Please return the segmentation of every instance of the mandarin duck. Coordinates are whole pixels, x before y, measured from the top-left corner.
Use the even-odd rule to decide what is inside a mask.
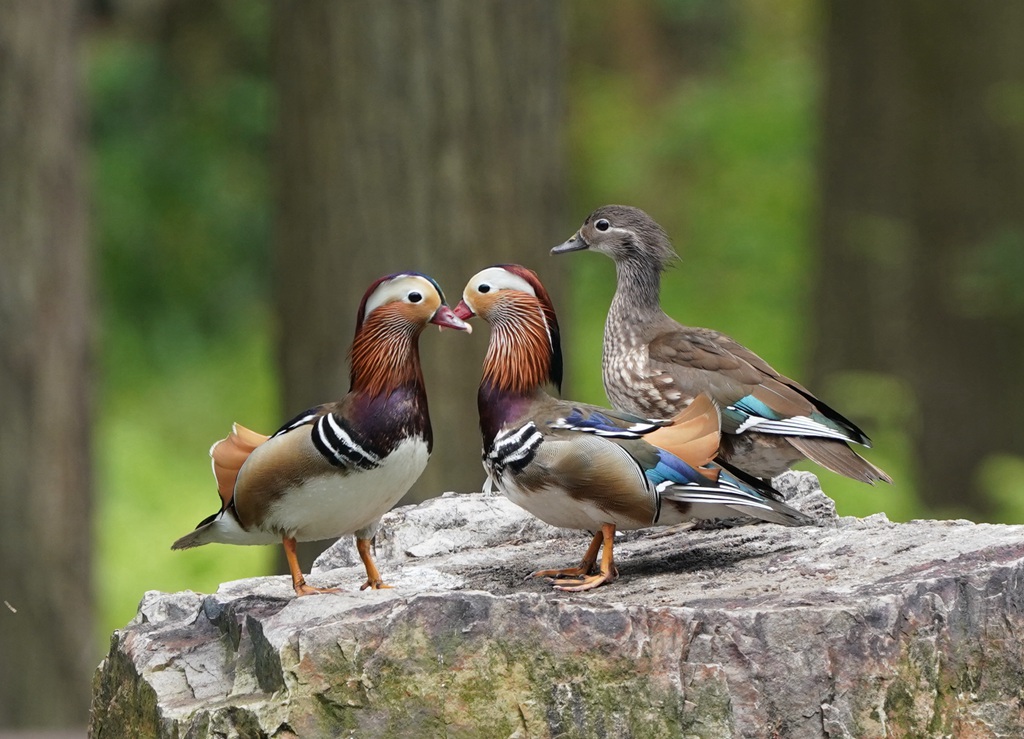
[[[878,480],[892,483],[890,476],[849,448],[848,441],[870,447],[870,441],[862,430],[795,381],[783,375],[750,350],[718,331],[684,326],[667,315],[660,306],[660,275],[677,257],[664,230],[645,211],[629,206],[609,205],[595,210],[569,240],[551,250],[553,255],[587,249],[608,255],[616,264],[617,286],[606,321],[603,345],[603,380],[606,393],[615,409],[644,416],[666,417],[678,412],[702,393],[708,394],[721,409],[723,436],[718,458],[758,477],[770,479],[786,470],[805,457],[834,472],[871,484]]]
[[[562,371],[559,328],[551,300],[535,273],[515,264],[487,268],[471,278],[454,313],[464,319],[479,315],[492,327],[478,395],[484,466],[490,482],[515,503],[550,525],[596,532],[579,566],[536,572],[532,575],[552,578],[556,589],[581,592],[612,581],[618,576],[613,557],[614,531],[671,525],[699,518],[735,517],[736,513],[785,525],[811,524],[810,518],[771,497],[778,493],[753,477],[744,479],[710,462],[719,445],[719,412],[710,398],[704,394],[668,424],[554,397],[546,388],[559,389]],[[599,570],[593,571],[601,551]]]
[[[432,433],[418,347],[419,336],[428,323],[468,332],[472,329],[452,312],[435,280],[423,274],[408,272],[382,277],[368,288],[359,307],[354,338],[350,349],[351,389],[343,399],[306,410],[268,437],[235,424],[227,437],[209,450],[221,500],[221,510],[203,520],[194,531],[174,542],[171,549],[184,549],[215,542],[241,545],[283,543],[296,595],[338,591],[307,585],[296,557],[296,542],[333,538],[353,533],[368,578],[361,588],[386,588],[369,551],[380,517],[395,505],[424,471],[432,446]]]

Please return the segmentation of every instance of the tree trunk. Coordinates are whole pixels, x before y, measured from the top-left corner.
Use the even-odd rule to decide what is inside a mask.
[[[815,364],[820,383],[843,368],[894,374],[910,389],[917,416],[911,428],[915,473],[921,497],[934,508],[983,514],[989,509],[976,479],[980,467],[993,452],[1024,453],[1024,438],[1015,427],[1024,409],[1024,395],[1018,391],[1024,356],[1024,183],[1024,55],[1019,52],[1024,32],[1024,5],[872,1],[829,3],[822,168],[822,208]]]
[[[0,727],[84,725],[88,704],[87,687],[98,656],[94,650],[90,564],[90,430],[90,308],[83,183],[78,4],[59,0],[27,0],[5,4],[0,30],[0,312],[0,559],[0,655],[5,677],[0,682]]]
[[[275,3],[274,62],[279,114],[276,148],[277,214],[274,242],[280,367],[286,413],[339,397],[347,388],[345,357],[361,296],[372,281],[388,273],[417,269],[439,280],[451,305],[457,302],[467,279],[481,267],[510,260],[537,267],[557,298],[560,264],[546,253],[563,235],[562,96],[563,28],[561,3],[541,0],[469,3],[455,0],[363,4],[359,2]],[[450,490],[479,490],[483,480],[474,389],[488,333],[480,329],[472,336],[425,332],[421,347],[435,437],[431,463],[410,496],[416,501]]]

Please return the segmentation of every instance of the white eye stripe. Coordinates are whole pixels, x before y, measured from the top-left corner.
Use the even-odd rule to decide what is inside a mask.
[[[480,291],[486,294],[497,290],[510,289],[521,291],[536,298],[536,293],[533,287],[527,280],[500,267],[490,267],[476,274],[470,281],[464,299],[468,296],[469,290],[477,290],[485,284],[490,290]]]
[[[363,318],[367,317],[376,309],[390,302],[407,300],[412,292],[418,293],[421,297],[420,303],[436,292],[432,284],[424,278],[417,275],[406,275],[381,284],[369,297],[366,301]]]

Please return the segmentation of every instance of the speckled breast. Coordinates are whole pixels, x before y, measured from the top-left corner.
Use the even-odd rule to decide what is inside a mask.
[[[681,392],[671,376],[664,372],[651,372],[646,347],[637,347],[629,350],[605,351],[603,358],[603,378],[605,390],[612,405],[618,410],[650,418],[668,418],[680,411],[690,398]]]

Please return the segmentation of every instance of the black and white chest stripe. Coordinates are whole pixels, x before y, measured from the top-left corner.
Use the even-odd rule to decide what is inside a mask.
[[[354,466],[365,470],[374,469],[380,464],[380,456],[362,446],[354,440],[347,423],[342,419],[337,418],[333,413],[328,413],[315,420],[311,434],[314,445],[332,465],[347,468]]]
[[[485,455],[485,463],[499,476],[507,469],[516,472],[520,471],[532,461],[543,439],[542,435],[532,421],[522,426],[501,431],[495,437],[490,449]]]

